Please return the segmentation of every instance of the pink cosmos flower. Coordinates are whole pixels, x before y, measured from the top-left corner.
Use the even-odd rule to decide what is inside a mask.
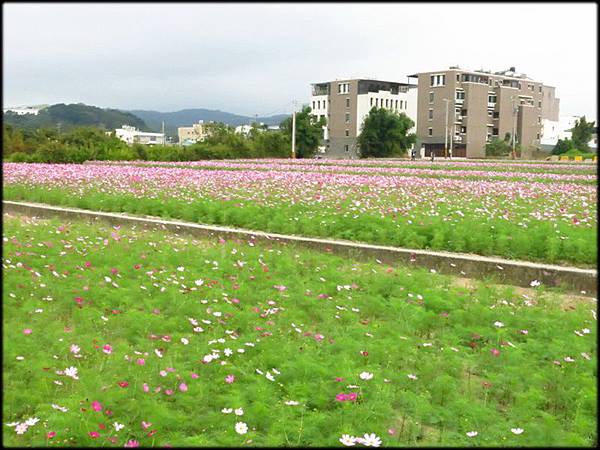
[[[185,383],[181,383],[179,386],[179,390],[182,392],[186,392],[188,389],[187,385]]]
[[[171,395],[173,394],[173,390],[169,389],[166,389],[165,392],[166,395]]]
[[[491,354],[496,357],[498,357],[500,355],[500,351],[498,349],[494,348],[491,350]]]
[[[191,378],[195,379],[199,378],[199,375],[195,373],[191,373]]]
[[[149,390],[149,387],[147,383],[144,383],[143,386],[143,391],[145,392],[149,392],[150,388]]]
[[[353,401],[355,401],[357,398],[357,394],[353,392],[346,395],[346,400]]]
[[[23,332],[26,335],[30,335],[32,332],[32,330],[27,328],[28,329],[24,329]]]
[[[320,334],[316,334],[314,337],[316,341],[317,340],[319,342],[324,339],[324,336]]]
[[[336,382],[340,382],[344,380],[344,378],[340,377],[336,377],[335,380]]]
[[[94,401],[93,403],[92,401],[92,409],[94,409],[96,411],[102,411],[103,407],[102,406],[98,401]]]
[[[148,422],[142,421],[141,423],[142,427],[144,430],[150,427],[152,424]]]
[[[120,381],[122,382],[118,382],[118,384],[121,388],[125,388],[129,386],[129,383],[126,381]]]
[[[112,274],[115,275],[119,272],[118,269],[114,268],[112,268],[111,271]]]
[[[103,352],[107,354],[111,354],[112,352],[112,346],[108,344],[107,344],[103,346]]]
[[[281,292],[285,291],[287,288],[286,286],[280,285],[274,285],[273,287]]]
[[[235,376],[231,374],[230,374],[225,377],[225,382],[229,384],[233,383],[235,380]]]
[[[164,370],[162,370],[159,372],[160,376],[164,377],[167,376],[167,372]]]
[[[336,401],[345,401],[346,399],[346,394],[342,393],[340,393],[335,396]]]
[[[134,440],[130,440],[125,443],[124,447],[128,448],[132,448],[139,447],[140,443],[138,441]]]
[[[89,431],[89,436],[93,438],[97,438],[101,435],[98,432],[94,431],[90,432]]]
[[[233,298],[231,299],[232,303],[237,304],[241,303],[240,302],[240,300],[236,298]]]
[[[137,364],[141,366],[145,364],[145,360],[142,358],[138,358],[136,361]]]
[[[87,268],[91,267],[91,263],[88,261],[85,262],[85,267]]]
[[[388,432],[388,434],[393,435],[397,434],[396,433],[396,429],[395,428],[391,428],[387,430]]]
[[[47,436],[48,439],[51,439],[56,436],[56,432],[52,431],[48,433]]]

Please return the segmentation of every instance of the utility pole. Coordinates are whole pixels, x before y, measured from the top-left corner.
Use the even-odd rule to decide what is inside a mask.
[[[163,143],[163,147],[165,147],[166,143],[166,138],[165,134],[164,121],[162,121],[162,127]]]
[[[447,98],[443,99],[446,104],[446,112],[445,131],[445,157],[447,160],[448,154],[448,120],[449,100]]]
[[[455,125],[453,122],[451,129],[450,140],[450,149],[449,153],[450,159],[452,159],[453,147],[453,142]]]
[[[292,124],[292,159],[296,158],[295,140],[296,126],[296,101],[293,102]]]

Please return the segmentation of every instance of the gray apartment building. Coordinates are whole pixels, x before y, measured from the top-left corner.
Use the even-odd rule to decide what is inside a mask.
[[[514,135],[522,150],[522,157],[527,157],[534,148],[539,148],[542,135],[542,125],[545,120],[557,121],[559,113],[559,100],[555,96],[555,88],[533,80],[522,74],[516,74],[514,68],[500,72],[466,70],[454,65],[447,70],[420,73],[408,76],[418,80],[417,132],[416,148],[425,147],[425,156],[430,156],[432,151],[438,156],[444,156],[445,140],[452,149],[452,156],[474,158],[485,158],[485,145],[493,138],[505,139],[506,133]]]
[[[310,106],[313,114],[318,118],[325,116],[328,124],[324,127],[323,144],[319,149],[320,153],[329,158],[349,159],[358,157],[359,151],[357,143],[357,138],[360,134],[364,120],[373,107],[384,108],[400,113],[404,113],[417,123],[417,90],[414,84],[366,79],[348,79],[312,84],[312,93]]]

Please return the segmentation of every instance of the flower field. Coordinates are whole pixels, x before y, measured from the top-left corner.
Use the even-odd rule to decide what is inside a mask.
[[[597,175],[595,165],[534,163],[461,162],[353,161],[340,162],[275,160],[254,162],[239,160],[184,163],[134,162],[128,163],[69,165],[4,163],[4,198],[78,207],[86,209],[143,214],[210,224],[221,224],[278,233],[337,238],[377,244],[500,256],[507,258],[591,267],[597,263]]]
[[[6,446],[450,446],[591,446],[597,445],[597,333],[595,300],[562,296],[541,287],[525,290],[476,282],[469,285],[426,270],[357,262],[289,246],[258,246],[246,241],[198,240],[143,229],[3,215],[3,309],[4,317],[3,440]],[[18,165],[5,165],[5,195],[46,195],[58,203],[63,199],[86,200],[108,209],[127,204],[114,199],[129,198],[163,213],[160,186],[185,205],[191,194],[200,192],[216,204],[284,202],[290,207],[307,199],[306,215],[316,207],[315,190],[330,213],[345,204],[348,220],[362,208],[374,212],[403,193],[406,202],[395,207],[431,212],[412,190],[430,188],[429,183],[403,185],[403,178],[290,173],[285,185],[277,172],[215,171],[201,179],[202,170],[96,166],[30,166],[29,174]],[[576,225],[559,214],[566,197],[577,205],[596,198],[582,186],[524,185],[514,191],[500,181],[476,187],[442,179],[433,184],[456,209],[451,187],[470,200],[478,199],[482,214],[524,214],[518,209],[538,205],[564,233],[587,230],[592,220]],[[459,205],[466,216],[479,213],[467,203]],[[391,194],[378,203],[372,189]],[[281,199],[271,198],[265,186],[276,188]],[[510,202],[483,193],[501,191]],[[513,208],[503,213],[497,202]],[[365,191],[360,200],[350,194]]]

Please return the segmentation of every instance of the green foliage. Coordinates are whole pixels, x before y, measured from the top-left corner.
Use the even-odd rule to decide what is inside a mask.
[[[295,138],[296,150],[296,158],[310,158],[315,155],[323,137],[323,128],[327,123],[326,118],[317,119],[315,115],[311,114],[312,109],[307,106],[296,114],[296,134]],[[280,127],[289,141],[291,147],[292,127],[292,118],[290,117],[281,122]]]
[[[585,116],[583,116],[576,121],[575,125],[572,130],[572,139],[574,148],[579,150],[585,152],[589,151],[589,146],[588,144],[596,130],[595,122],[587,122]]]
[[[364,121],[361,132],[358,138],[358,142],[360,149],[360,155],[362,158],[371,157],[388,157],[405,155],[410,146],[415,143],[416,137],[414,133],[408,134],[408,131],[414,126],[414,122],[407,116],[403,113],[398,113],[382,108],[375,107],[370,110],[369,114]]]
[[[561,155],[575,148],[573,141],[567,138],[563,140],[559,139],[557,143],[553,149],[552,152],[553,155]]]
[[[495,156],[508,156],[512,150],[511,146],[506,139],[502,140],[497,138],[493,138],[490,142],[486,144],[485,149],[486,156],[490,157]]]

